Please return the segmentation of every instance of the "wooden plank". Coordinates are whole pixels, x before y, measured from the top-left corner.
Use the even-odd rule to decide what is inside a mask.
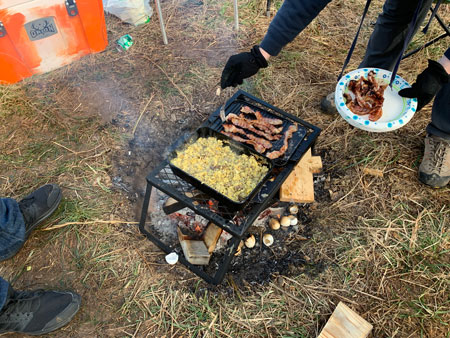
[[[334,311],[319,335],[317,338],[366,338],[372,330],[373,326],[343,303],[340,302]]]
[[[310,203],[314,202],[314,190],[313,173],[319,173],[322,168],[322,162],[320,156],[311,156],[311,149],[308,150],[289,176],[280,188],[280,201],[302,203]]]
[[[208,252],[211,254],[214,250],[223,230],[218,226],[211,222],[210,221],[205,231],[203,239],[207,248],[208,248]]]
[[[178,228],[178,234],[179,240],[185,257],[188,262],[195,265],[208,265],[211,256],[203,240],[187,240]]]

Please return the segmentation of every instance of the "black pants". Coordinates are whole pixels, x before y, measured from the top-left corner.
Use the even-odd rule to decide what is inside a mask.
[[[390,70],[392,70],[401,51],[411,22],[416,8],[418,4],[419,0],[386,0],[383,9],[377,20],[376,25],[369,41],[364,58],[359,68],[370,67],[375,67]],[[434,135],[450,140],[450,84],[447,84],[439,91],[434,100],[431,123],[427,127],[427,132]],[[414,33],[416,33],[421,24],[424,20],[433,0],[424,0],[418,16]]]

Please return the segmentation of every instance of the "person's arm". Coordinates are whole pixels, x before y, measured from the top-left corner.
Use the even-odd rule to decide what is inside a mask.
[[[272,21],[264,38],[260,45],[261,48],[271,56],[277,56],[283,47],[295,39],[299,33],[303,31],[310,23],[326,6],[326,5],[333,0],[285,0],[283,4]]]
[[[266,34],[260,46],[254,46],[250,52],[245,52],[231,56],[228,60],[222,72],[221,81],[221,87],[224,88],[231,86],[235,87],[243,82],[243,80],[256,74],[260,68],[264,68],[268,66],[267,62],[271,56],[277,56],[282,48],[296,37],[320,12],[331,0],[285,0],[282,6],[272,21]]]
[[[449,47],[442,57],[438,61],[428,60],[428,66],[422,73],[418,75],[416,80],[410,88],[406,88],[399,91],[399,95],[403,97],[413,98],[417,98],[418,101],[417,110],[418,111],[432,100],[444,84],[450,83],[450,49]]]

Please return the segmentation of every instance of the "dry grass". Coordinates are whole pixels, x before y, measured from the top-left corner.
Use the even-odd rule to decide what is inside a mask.
[[[450,189],[432,190],[418,183],[416,172],[421,159],[425,128],[430,118],[430,107],[423,109],[408,125],[393,133],[371,134],[352,128],[341,119],[320,114],[318,103],[323,96],[332,90],[364,5],[362,0],[332,2],[306,30],[261,72],[241,88],[322,128],[315,150],[323,159],[325,180],[320,186],[327,194],[312,205],[314,236],[303,248],[303,253],[325,268],[322,273],[276,278],[267,285],[237,285],[229,276],[219,288],[207,285],[181,266],[170,267],[164,263],[163,254],[140,235],[135,225],[146,173],[158,163],[167,144],[185,130],[191,130],[235,92],[227,89],[219,98],[214,95],[227,56],[250,47],[261,40],[270,20],[266,18],[264,1],[239,1],[241,32],[232,32],[232,2],[212,1],[174,1],[162,2],[170,45],[163,46],[156,14],[149,24],[135,28],[122,24],[112,16],[107,18],[110,45],[105,52],[90,56],[51,73],[27,80],[18,85],[0,88],[0,191],[1,195],[19,198],[45,182],[57,182],[63,187],[65,199],[46,227],[56,227],[49,231],[36,231],[17,256],[1,265],[0,274],[19,289],[42,287],[75,289],[83,295],[83,308],[73,322],[53,335],[60,337],[127,337],[193,336],[201,337],[315,337],[339,301],[344,301],[374,325],[373,337],[448,337],[450,305],[448,284],[450,275],[449,249]],[[411,81],[425,67],[427,58],[437,59],[448,45],[448,38],[401,63],[400,75]],[[374,2],[348,70],[357,67],[382,1]],[[117,53],[113,42],[126,32],[135,38],[135,44],[127,53]],[[419,34],[414,43],[418,44],[441,33],[436,21],[426,39]],[[442,6],[441,17],[450,20],[450,6]],[[377,169],[384,177],[368,175],[366,169]]]

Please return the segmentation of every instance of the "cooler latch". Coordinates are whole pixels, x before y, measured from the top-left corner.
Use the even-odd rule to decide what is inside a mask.
[[[0,38],[4,37],[5,35],[6,37],[6,30],[2,22],[0,20]]]
[[[73,17],[74,16],[78,15],[78,9],[75,0],[66,0],[65,3],[68,14]]]

